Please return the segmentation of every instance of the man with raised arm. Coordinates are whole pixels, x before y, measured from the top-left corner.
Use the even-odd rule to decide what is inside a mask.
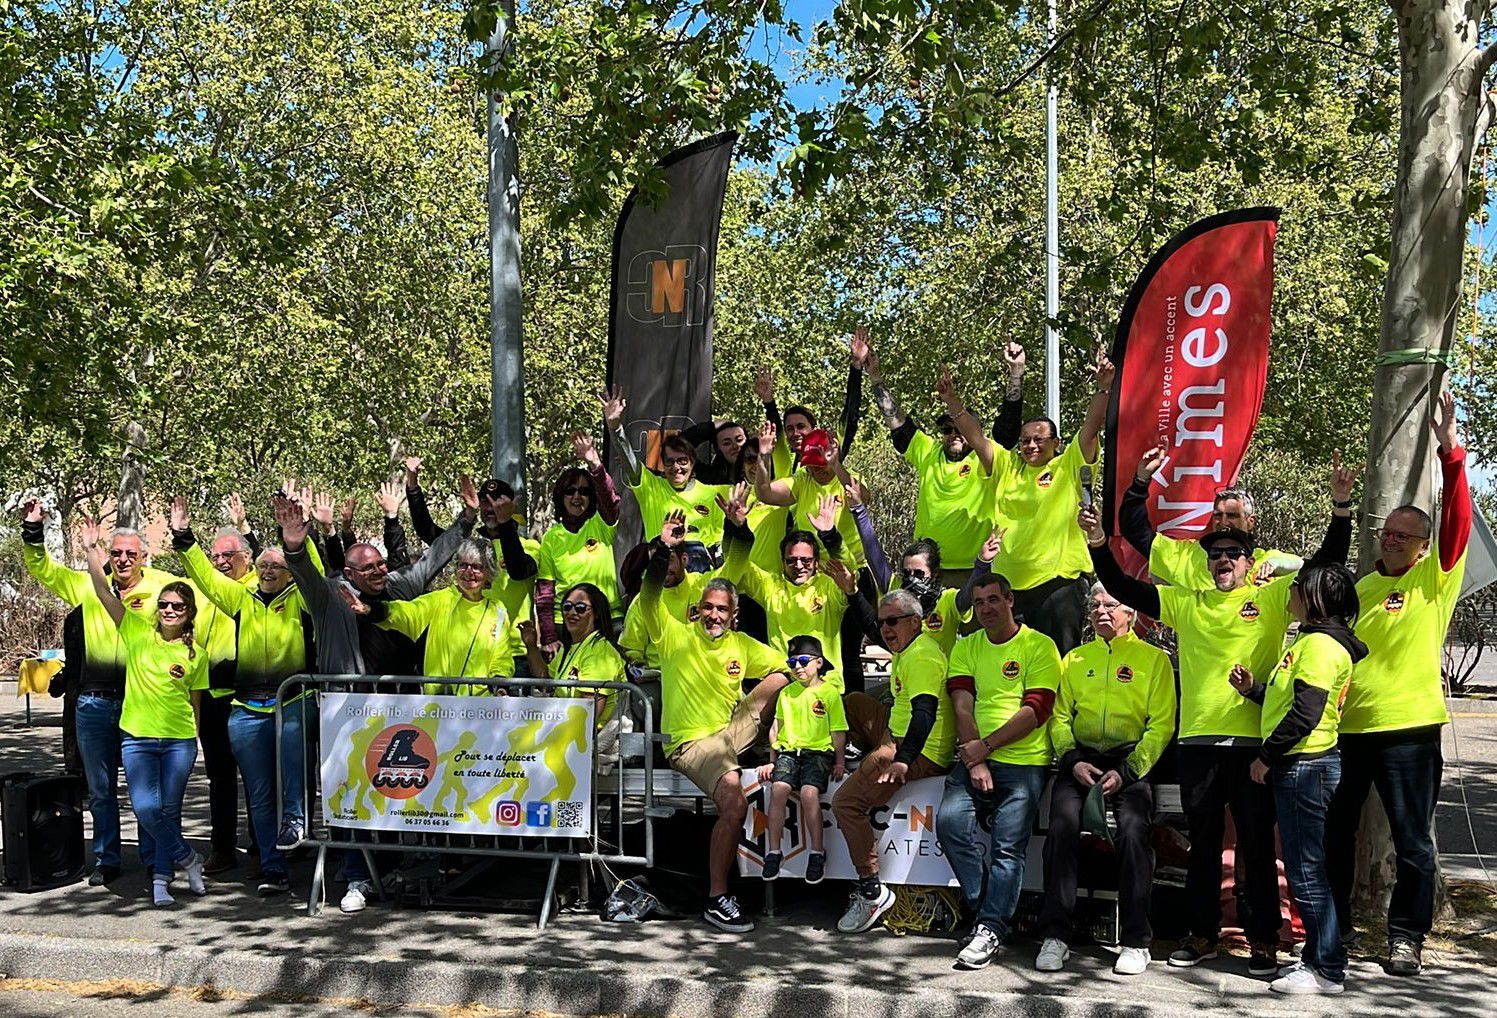
[[[82,608],[84,655],[75,720],[78,748],[88,788],[88,805],[93,823],[94,869],[88,880],[91,886],[107,884],[120,874],[121,864],[118,776],[121,764],[120,716],[124,698],[125,652],[116,626],[95,593],[87,570],[71,570],[52,559],[45,548],[42,505],[34,500],[24,503],[21,532],[25,565],[34,578],[66,603]],[[107,551],[111,586],[127,610],[154,624],[160,587],[177,579],[170,574],[148,567],[141,533],[121,527],[111,534]],[[141,844],[142,857],[153,858],[153,847]]]
[[[1191,967],[1216,957],[1220,928],[1220,887],[1225,808],[1231,810],[1245,882],[1243,925],[1251,946],[1250,975],[1271,975],[1277,971],[1276,950],[1281,926],[1273,828],[1274,806],[1270,789],[1250,776],[1261,742],[1261,706],[1237,693],[1229,681],[1233,666],[1240,664],[1254,674],[1270,674],[1280,657],[1291,618],[1288,599],[1293,576],[1279,577],[1260,587],[1251,582],[1253,537],[1240,530],[1210,531],[1199,540],[1213,571],[1214,585],[1209,591],[1148,583],[1126,576],[1112,555],[1094,509],[1084,508],[1078,517],[1099,580],[1113,598],[1175,629],[1179,650],[1179,726],[1178,775],[1191,840],[1186,883],[1190,933],[1168,960],[1173,967]],[[1325,537],[1309,563],[1344,562],[1351,543],[1349,499],[1356,472],[1341,467],[1339,451],[1334,458],[1329,485],[1333,509]]]
[[[738,772],[738,755],[754,743],[778,695],[788,681],[784,656],[732,629],[738,595],[732,582],[719,578],[709,580],[703,589],[696,621],[684,624],[668,613],[661,603],[661,588],[674,550],[686,540],[686,520],[681,510],[673,510],[666,520],[659,540],[655,543],[637,603],[649,638],[660,647],[662,704],[661,725],[669,740],[666,747],[667,763],[713,799],[718,811],[709,846],[709,889],[703,920],[728,932],[749,932],[755,927],[728,890],[728,880],[748,806]],[[744,695],[744,683],[759,680],[750,693]]]
[[[1388,911],[1387,971],[1396,975],[1417,975],[1422,969],[1422,946],[1433,920],[1438,863],[1431,829],[1442,777],[1441,729],[1448,720],[1441,674],[1444,641],[1462,584],[1472,520],[1472,505],[1452,394],[1442,391],[1432,423],[1437,439],[1443,486],[1438,530],[1426,510],[1409,504],[1391,511],[1378,532],[1379,559],[1356,586],[1361,612],[1354,631],[1370,653],[1355,666],[1339,726],[1343,776],[1327,815],[1326,854],[1332,890],[1342,931],[1352,930],[1351,894],[1355,876],[1355,843],[1363,807],[1370,788],[1375,787],[1389,819],[1396,859],[1396,879]]]
[[[1093,377],[1095,387],[1082,428],[1063,450],[1057,425],[1047,417],[1032,418],[1021,425],[1017,450],[1000,447],[983,434],[981,425],[965,406],[947,370],[943,372],[935,391],[990,477],[996,501],[995,523],[1008,533],[992,569],[1012,582],[1015,614],[1027,625],[1051,638],[1063,655],[1081,643],[1088,583],[1084,576],[1089,567],[1084,540],[1074,526],[1075,509],[1082,499],[1083,475],[1097,472],[1100,439],[1115,368],[1099,350]]]

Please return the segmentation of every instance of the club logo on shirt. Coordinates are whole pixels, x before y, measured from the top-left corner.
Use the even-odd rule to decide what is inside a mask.
[[[822,613],[824,609],[824,602],[822,598],[817,597],[812,600],[810,607],[810,613],[814,615]]]
[[[1012,660],[1005,662],[1002,668],[1002,674],[1009,679],[1015,679],[1020,675],[1021,669],[1019,662]]]
[[[896,698],[902,693],[902,682],[898,675],[895,675],[891,680],[891,684],[893,692]]]
[[[945,622],[939,612],[933,612],[925,617],[924,622],[927,629],[932,632],[940,632]]]
[[[706,505],[698,504],[693,507],[693,510],[699,515],[705,517],[711,513],[709,509]]]
[[[1383,603],[1384,610],[1390,614],[1400,614],[1405,605],[1405,595],[1403,591],[1395,590],[1388,594]]]
[[[971,463],[963,463],[960,467],[958,473],[959,477],[964,478],[970,475],[971,471]]]
[[[173,664],[169,669],[169,673],[172,678],[179,679],[183,678],[186,674],[185,670],[181,664]]]
[[[687,617],[689,622],[695,622],[699,620],[700,616],[700,609],[698,604],[691,604],[687,610]]]
[[[1239,610],[1239,616],[1245,620],[1252,621],[1260,617],[1261,612],[1257,605],[1252,601],[1246,601]]]
[[[272,612],[279,614],[283,614],[286,606],[282,603],[276,603],[271,608]]]
[[[741,662],[737,659],[730,659],[726,665],[726,672],[728,676],[736,678],[742,674],[742,667]]]
[[[827,711],[825,706],[820,699],[814,701],[811,707],[812,714],[817,717],[827,717]]]
[[[599,546],[599,541],[595,538],[588,538],[585,543],[585,551],[590,552],[596,551]]]
[[[567,676],[569,680],[577,680],[580,676],[580,671],[578,666],[574,665],[571,668]]]
[[[1278,666],[1279,669],[1285,669],[1289,667],[1293,659],[1293,650],[1287,650]]]
[[[1120,665],[1116,671],[1116,676],[1118,682],[1125,683],[1131,683],[1134,676],[1133,670],[1128,665]]]
[[[145,602],[144,598],[138,595],[131,598],[129,605],[130,609],[136,611],[140,610],[143,606]]]
[[[1035,482],[1038,487],[1047,489],[1054,483],[1054,477],[1051,471],[1047,470],[1038,477]]]

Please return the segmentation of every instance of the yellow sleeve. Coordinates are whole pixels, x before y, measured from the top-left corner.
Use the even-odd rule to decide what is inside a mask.
[[[748,678],[760,678],[773,673],[786,673],[787,667],[782,656],[770,647],[751,638],[744,638],[749,645],[749,659],[746,663],[745,671]]]
[[[934,441],[931,437],[922,430],[917,428],[914,433],[902,456],[919,474],[923,474],[924,465],[929,458],[930,448]]]
[[[1059,687],[1053,711],[1048,724],[1050,737],[1055,757],[1059,760],[1076,748],[1076,741],[1071,727],[1074,709],[1072,684],[1066,679],[1070,668],[1080,666],[1078,657],[1073,653],[1067,655],[1062,663]]]
[[[1155,658],[1156,663],[1149,676],[1148,713],[1144,732],[1126,761],[1137,777],[1144,777],[1157,762],[1174,734],[1177,711],[1174,673],[1168,656],[1161,652]]]
[[[409,601],[386,601],[387,617],[377,624],[382,628],[398,631],[413,640],[419,639],[429,626],[435,599],[442,596],[445,591],[437,591]]]
[[[251,596],[248,588],[221,573],[211,565],[200,544],[195,542],[180,555],[187,575],[193,586],[226,615],[235,616],[242,609],[245,598]]]
[[[1037,649],[1034,660],[1030,661],[1025,670],[1025,690],[1044,689],[1056,692],[1060,684],[1062,671],[1060,655],[1054,642],[1047,637],[1036,641]]]
[[[501,620],[493,644],[493,652],[489,675],[511,677],[514,673],[514,658],[524,653],[524,647],[515,622],[503,605],[496,603],[495,607]]]
[[[1150,547],[1149,562],[1149,570],[1157,578],[1170,585],[1183,585],[1191,554],[1200,546],[1193,541],[1185,541],[1157,534]]]
[[[57,596],[71,605],[78,606],[93,590],[91,581],[86,574],[63,566],[51,558],[44,546],[25,543],[23,547],[23,556],[27,569],[35,579]]]
[[[646,577],[635,603],[639,611],[639,619],[648,640],[654,643],[663,640],[670,620],[661,598],[662,585]]]
[[[1182,621],[1188,613],[1190,605],[1194,600],[1192,593],[1175,586],[1164,586],[1157,588],[1161,607],[1161,622],[1170,627],[1179,630]]]

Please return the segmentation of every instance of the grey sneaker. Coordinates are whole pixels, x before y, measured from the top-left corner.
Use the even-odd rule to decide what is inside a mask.
[[[1385,966],[1385,971],[1392,975],[1407,976],[1418,975],[1422,969],[1422,949],[1410,939],[1402,936],[1389,939],[1389,956]]]
[[[883,914],[895,903],[895,893],[891,887],[881,884],[878,895],[873,898],[867,898],[855,889],[850,896],[849,907],[837,924],[838,931],[847,934],[856,934],[865,932],[872,928]]]
[[[963,969],[980,969],[988,966],[1002,946],[1002,942],[994,931],[986,926],[979,925],[975,930],[971,939],[958,955],[956,964]]]
[[[1058,972],[1062,970],[1070,955],[1068,945],[1058,938],[1046,937],[1043,942],[1035,962],[1036,971],[1047,972]]]

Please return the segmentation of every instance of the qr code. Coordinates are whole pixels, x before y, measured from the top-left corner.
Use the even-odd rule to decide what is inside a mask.
[[[576,800],[556,802],[555,827],[578,829],[584,827],[584,802]]]

